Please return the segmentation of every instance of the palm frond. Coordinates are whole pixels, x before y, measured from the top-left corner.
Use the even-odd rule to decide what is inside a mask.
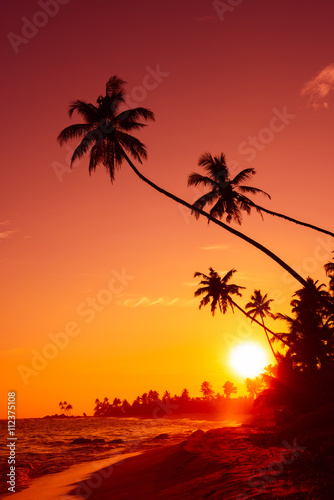
[[[254,169],[252,168],[247,168],[249,169],[245,169],[240,172],[230,181],[232,185],[236,186],[237,185],[241,182],[245,182],[244,181],[249,179],[256,173]]]
[[[134,137],[124,132],[117,130],[116,134],[119,142],[136,160],[142,163],[142,159],[147,159],[147,154],[146,147],[141,141]]]
[[[117,92],[123,91],[124,87],[125,86],[127,82],[116,75],[114,75],[107,81],[106,86],[106,94],[109,98],[110,97]]]
[[[86,123],[84,124],[74,124],[67,127],[63,129],[60,133],[57,138],[58,142],[62,145],[66,142],[72,139],[76,139],[80,138],[86,133],[90,131],[93,127],[93,125]]]
[[[73,102],[72,102],[69,109],[69,116],[72,117],[73,112],[76,111],[83,117],[86,122],[92,124],[97,122],[98,120],[98,109],[92,104],[81,100],[77,100]]]
[[[116,117],[116,121],[119,123],[126,122],[131,121],[129,122],[134,122],[141,118],[148,120],[155,121],[155,117],[154,113],[150,110],[146,108],[142,107],[136,107],[138,108],[134,108],[126,110],[122,112]]]
[[[187,185],[190,186],[194,185],[195,186],[202,184],[206,186],[210,186],[211,187],[216,185],[216,184],[213,180],[206,176],[204,176],[195,172],[192,172],[188,177],[188,181]]]
[[[76,159],[80,159],[89,149],[94,143],[96,143],[100,142],[101,138],[101,133],[100,129],[91,129],[85,136],[75,150],[72,156],[71,162],[71,166],[73,164]]]
[[[255,194],[262,194],[266,196],[270,199],[271,199],[271,196],[267,193],[260,189],[254,187],[248,186],[238,186],[238,190],[242,191],[240,192]]]
[[[195,215],[196,219],[198,219],[200,215],[200,213],[196,210],[202,210],[205,206],[207,204],[211,204],[215,199],[217,195],[215,191],[211,191],[201,197],[193,203],[193,205],[194,209],[192,210],[191,214]]]

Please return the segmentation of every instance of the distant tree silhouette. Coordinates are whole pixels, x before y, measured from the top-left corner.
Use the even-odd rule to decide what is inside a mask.
[[[66,405],[66,402],[62,403],[64,402],[60,402],[58,406],[59,406],[62,412],[64,413]]]
[[[214,395],[214,391],[211,384],[207,381],[204,381],[201,385],[201,389],[200,389],[203,395],[203,398],[207,400],[212,399]]]
[[[273,354],[277,362],[279,362],[279,359],[274,350],[271,342],[269,338],[268,332],[264,322],[264,317],[267,316],[274,317],[270,310],[270,303],[274,299],[267,299],[267,293],[263,297],[260,290],[255,290],[251,297],[251,301],[246,304],[245,309],[251,309],[247,312],[252,316],[252,319],[254,319],[258,316],[260,316],[263,327],[269,344]]]
[[[70,404],[67,404],[65,410],[68,416],[70,415],[71,411],[73,408],[74,407]]]
[[[244,194],[263,194],[270,198],[268,194],[257,188],[239,184],[250,179],[255,173],[254,168],[248,168],[241,171],[232,179],[223,153],[219,156],[214,157],[209,153],[204,153],[200,158],[198,163],[205,171],[205,176],[194,172],[189,175],[188,181],[188,185],[203,185],[211,190],[201,197],[194,203],[195,209],[193,212],[197,218],[199,213],[196,209],[202,209],[208,204],[213,206],[209,212],[212,217],[221,219],[226,216],[226,222],[229,223],[233,220],[241,225],[243,210],[249,215],[253,207],[262,217],[262,212],[273,215],[306,227],[334,236],[334,233],[316,226],[267,209],[255,203]]]
[[[116,171],[125,160],[140,179],[162,194],[193,211],[194,206],[153,183],[140,172],[132,162],[130,156],[140,163],[147,158],[146,145],[128,133],[146,126],[139,120],[154,120],[154,113],[146,108],[140,107],[120,111],[120,107],[125,103],[125,81],[114,74],[107,82],[105,95],[98,97],[96,105],[80,100],[73,101],[69,109],[70,118],[76,110],[85,122],[68,126],[59,133],[58,140],[61,145],[71,140],[79,139],[80,143],[74,151],[71,161],[71,167],[76,160],[81,158],[90,151],[89,174],[95,171],[98,164],[105,165],[113,184]],[[297,272],[271,251],[256,241],[210,215],[201,209],[195,207],[197,213],[254,246],[271,258],[288,272],[304,286],[305,281]]]
[[[225,396],[228,398],[232,397],[231,396],[231,394],[236,394],[237,392],[237,388],[232,382],[228,381],[227,380],[223,386],[222,385],[224,392]]]
[[[131,410],[131,405],[125,398],[122,402],[122,413],[125,414],[129,414]]]
[[[166,390],[163,395],[162,400],[165,403],[169,401],[170,401],[171,397],[171,396],[170,392]]]
[[[188,402],[190,399],[190,397],[188,389],[184,388],[181,394],[180,400],[181,398],[182,402]]]
[[[194,293],[195,297],[204,295],[199,306],[200,310],[204,306],[208,305],[211,300],[211,312],[214,317],[217,306],[224,315],[226,312],[230,306],[234,313],[234,306],[252,321],[255,321],[261,328],[265,327],[262,324],[243,309],[233,300],[232,295],[242,296],[240,292],[244,287],[228,283],[231,278],[236,271],[234,268],[228,272],[222,278],[213,268],[209,267],[209,276],[199,272],[194,273],[194,277],[201,277],[203,278],[199,285],[202,285]],[[279,336],[267,328],[265,328],[266,332],[270,332],[273,336],[280,340],[287,345],[289,345],[288,341]]]

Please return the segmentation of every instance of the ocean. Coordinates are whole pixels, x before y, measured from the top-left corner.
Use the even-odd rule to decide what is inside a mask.
[[[72,466],[83,462],[100,460],[115,457],[124,453],[134,453],[165,444],[170,444],[181,441],[198,429],[205,431],[212,428],[234,425],[234,422],[223,421],[197,420],[186,418],[157,418],[153,419],[108,417],[108,418],[89,417],[85,418],[43,419],[20,419],[16,421],[16,454],[15,458],[16,492],[28,487],[32,480],[44,475],[60,472]],[[0,430],[2,438],[0,449],[0,496],[8,493],[7,475],[9,471],[8,459],[9,451],[7,437],[7,421],[0,420]],[[71,443],[78,438],[84,438],[89,441],[78,444]]]

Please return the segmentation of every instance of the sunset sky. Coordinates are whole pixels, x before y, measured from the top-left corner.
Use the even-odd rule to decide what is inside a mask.
[[[57,413],[59,400],[71,403],[75,414],[92,414],[95,398],[118,397],[131,400],[150,389],[180,393],[185,386],[196,397],[203,380],[209,380],[218,393],[227,379],[233,381],[244,395],[243,380],[229,367],[230,351],[237,341],[258,341],[267,351],[269,363],[274,361],[261,327],[250,325],[238,311],[212,317],[208,307],[200,311],[194,293],[198,279],[193,278],[194,271],[207,272],[210,266],[222,273],[237,268],[233,282],[247,288],[238,302],[244,306],[255,288],[277,299],[272,310],[288,313],[292,292],[301,287],[275,263],[240,239],[201,219],[197,221],[184,209],[147,186],[124,164],[112,186],[103,166],[89,178],[87,158],[80,161],[69,171],[70,146],[60,147],[56,139],[62,128],[81,119],[67,117],[69,103],[77,98],[95,103],[113,73],[128,81],[129,105],[150,107],[157,119],[137,135],[148,147],[149,160],[139,168],[150,179],[191,203],[203,192],[186,186],[189,172],[198,171],[197,161],[202,152],[225,153],[232,172],[251,167],[257,169],[253,184],[271,194],[272,201],[259,197],[254,200],[271,209],[333,231],[333,142],[334,100],[333,1],[267,0],[222,1],[186,0],[180,2],[83,0],[5,1],[1,18],[2,100],[2,171],[0,189],[1,339],[1,418],[6,418],[6,393],[17,391],[17,416],[28,417]],[[309,275],[327,283],[322,266],[331,258],[334,242],[330,237],[270,216],[245,215],[241,230],[271,249],[305,277]],[[271,329],[282,332],[284,324],[268,319]],[[49,360],[32,361],[45,350],[49,353]],[[55,348],[55,336],[67,345]]]

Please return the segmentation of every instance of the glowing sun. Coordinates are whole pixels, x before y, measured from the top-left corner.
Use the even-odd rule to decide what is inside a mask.
[[[262,348],[259,344],[251,342],[247,342],[239,345],[234,348],[231,354],[230,360],[230,364],[232,367],[238,374],[247,378],[252,378],[258,376],[268,364],[267,354],[264,348]]]

